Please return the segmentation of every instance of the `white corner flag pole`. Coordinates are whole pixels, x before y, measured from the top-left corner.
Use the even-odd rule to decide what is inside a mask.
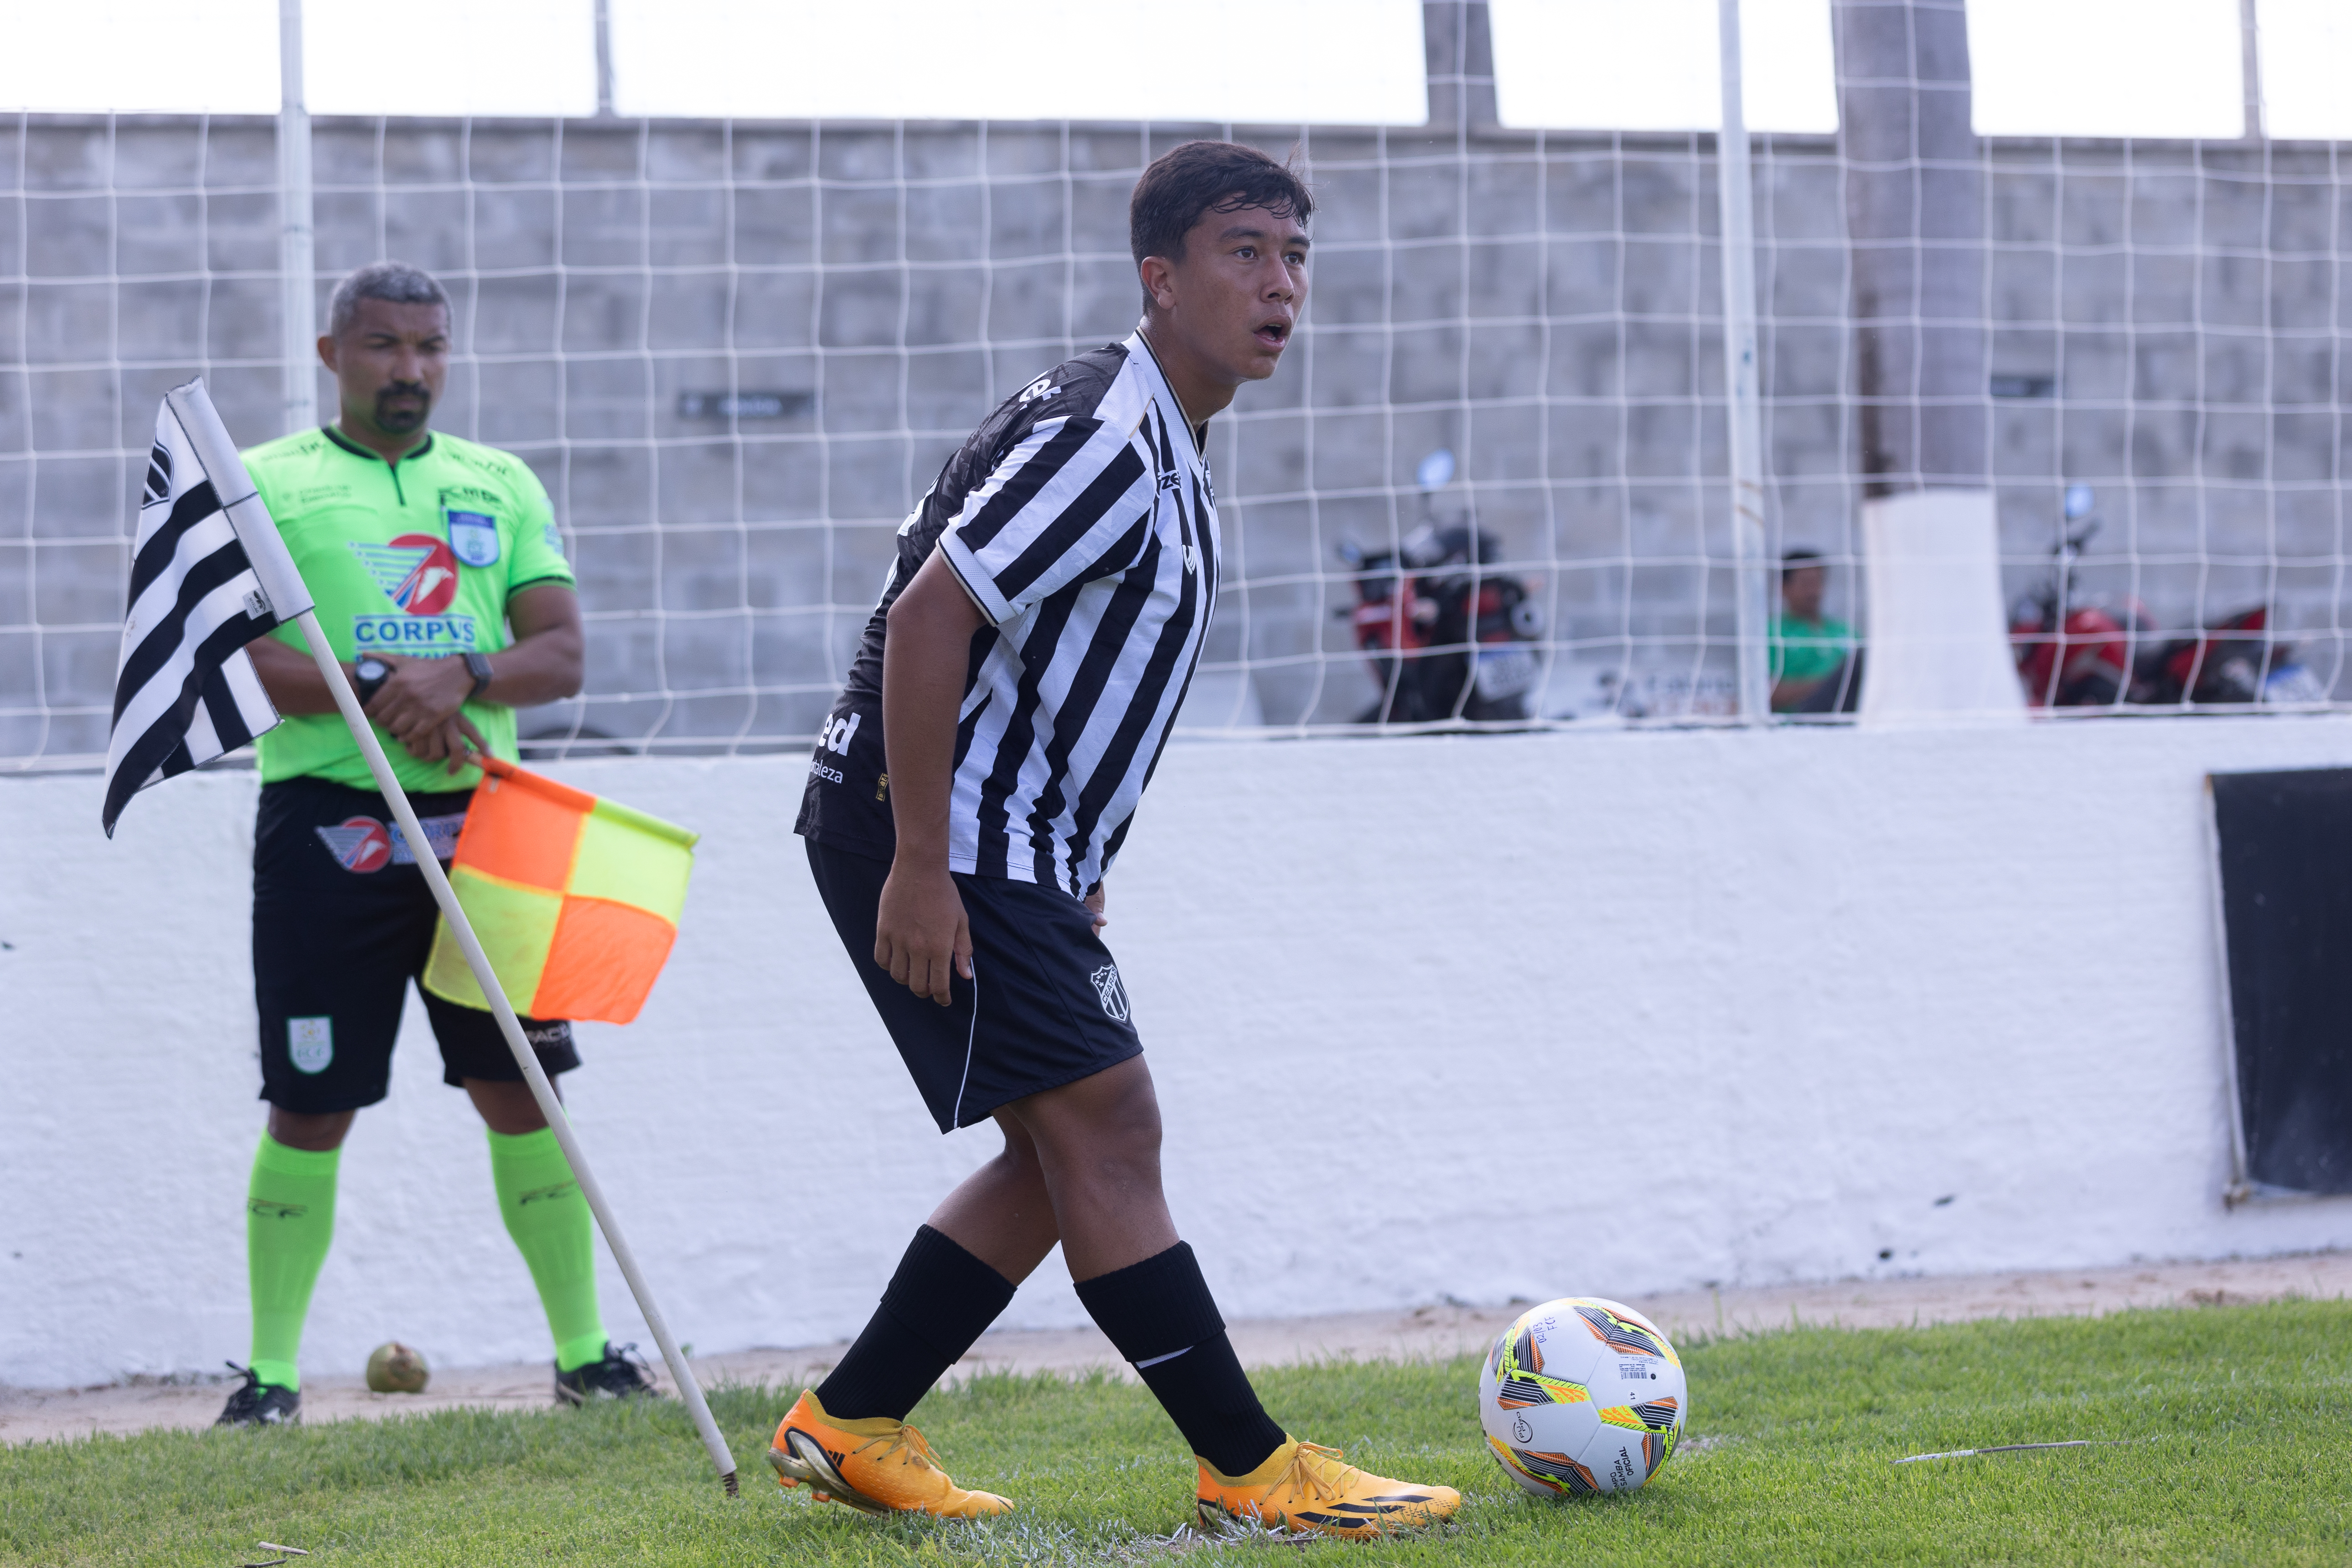
[[[636,1301],[728,1495],[739,1493],[736,1464],[572,1131],[567,1116],[444,872],[315,615],[313,600],[199,378],[169,392],[166,399],[213,483],[278,621],[298,626],[400,828],[524,1076]]]

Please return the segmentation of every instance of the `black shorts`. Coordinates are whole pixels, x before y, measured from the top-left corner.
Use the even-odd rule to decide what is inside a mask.
[[[1091,1076],[1142,1052],[1115,960],[1092,928],[1093,916],[1080,901],[1058,889],[1003,879],[957,874],[972,942],[974,978],[951,978],[952,1005],[945,1007],[896,983],[873,957],[879,898],[890,868],[883,861],[809,840],[808,852],[814,880],[850,958],[942,1133],[981,1121],[1006,1103]]]
[[[407,986],[425,967],[438,908],[378,795],[309,777],[263,785],[256,828],[253,950],[263,1081],[261,1098],[289,1111],[316,1114],[354,1110],[383,1100]],[[492,1014],[445,1001],[419,988],[452,1086],[469,1079],[514,1083],[523,1078]],[[471,792],[411,795],[412,805],[441,859],[451,853]],[[525,1019],[523,1026],[544,1069],[551,1076],[580,1065],[568,1022]]]

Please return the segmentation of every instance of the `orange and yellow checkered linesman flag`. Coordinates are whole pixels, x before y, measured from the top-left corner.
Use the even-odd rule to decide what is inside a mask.
[[[447,872],[455,891],[516,1011],[534,1018],[629,1022],[635,1019],[672,948],[690,873],[696,833],[493,758],[476,758],[487,776],[475,792]],[[424,979],[425,987],[449,1001],[487,1011],[488,1004],[443,920],[438,925]]]

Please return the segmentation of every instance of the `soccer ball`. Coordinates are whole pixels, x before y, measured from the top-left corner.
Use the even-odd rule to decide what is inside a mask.
[[[1482,1366],[1478,1393],[1482,1426],[1494,1457],[1520,1486],[1538,1496],[1580,1495],[1638,1489],[1663,1468],[1681,1434],[1688,1402],[1685,1372],[1668,1339],[1655,1325],[1628,1307],[1604,1299],[1571,1296],[1526,1310],[1497,1340]]]

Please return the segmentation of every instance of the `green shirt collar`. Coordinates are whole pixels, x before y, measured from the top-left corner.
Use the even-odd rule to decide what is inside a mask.
[[[424,457],[431,451],[434,442],[434,435],[429,429],[424,441],[405,453],[398,459],[385,459],[373,450],[352,441],[332,426],[321,425],[320,429],[330,441],[345,451],[371,461],[384,461],[389,466]]]

